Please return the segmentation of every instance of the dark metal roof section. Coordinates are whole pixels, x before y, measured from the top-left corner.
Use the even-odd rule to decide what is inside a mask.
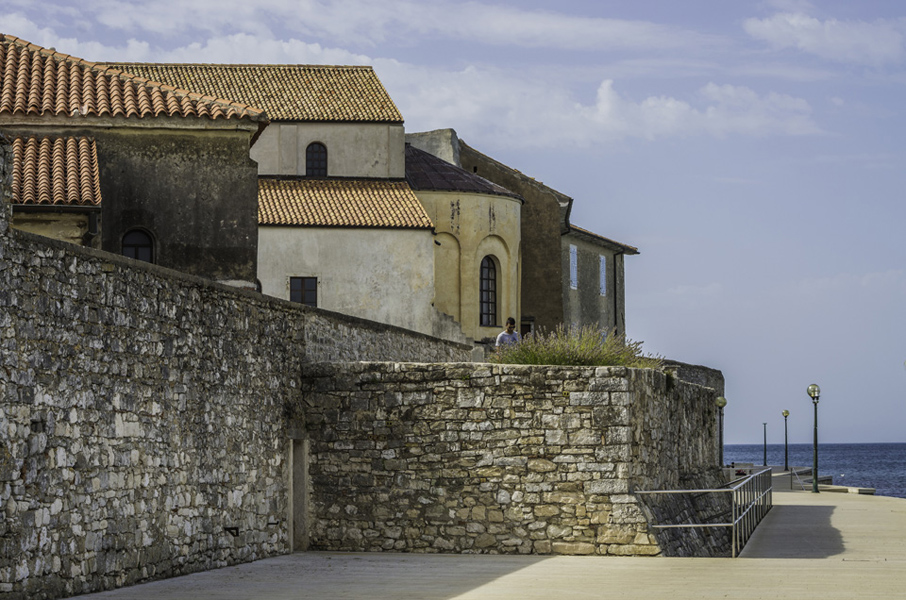
[[[416,191],[446,191],[466,193],[489,194],[510,197],[523,201],[521,196],[503,187],[445,161],[431,154],[414,147],[407,143],[405,149],[405,163],[406,179],[410,187]]]

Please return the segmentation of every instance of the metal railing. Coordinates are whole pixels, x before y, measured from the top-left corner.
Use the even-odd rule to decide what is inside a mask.
[[[768,468],[751,474],[744,478],[730,483],[725,488],[688,490],[654,490],[636,491],[637,494],[659,495],[664,494],[703,494],[707,493],[730,494],[730,509],[729,514],[732,519],[728,522],[706,523],[654,524],[650,527],[657,529],[680,528],[712,528],[723,527],[732,528],[731,537],[731,557],[736,558],[755,530],[757,526],[772,507],[772,470]]]

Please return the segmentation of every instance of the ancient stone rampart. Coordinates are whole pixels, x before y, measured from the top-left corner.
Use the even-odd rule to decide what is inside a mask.
[[[0,517],[0,594],[12,598],[54,598],[247,561],[289,552],[287,407],[298,401],[302,366],[307,360],[468,360],[470,348],[387,326],[307,308],[120,257],[10,230],[0,219]]]
[[[634,555],[655,555],[663,552],[632,491],[720,485],[715,440],[715,390],[683,382],[659,371],[618,368],[545,367],[479,364],[437,365],[410,364],[306,364],[301,395],[310,439],[311,512],[310,547],[321,550]]]

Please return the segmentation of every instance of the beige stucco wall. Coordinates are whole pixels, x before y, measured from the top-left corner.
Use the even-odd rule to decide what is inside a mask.
[[[461,324],[464,334],[477,340],[498,335],[506,318],[512,316],[519,322],[520,252],[520,224],[521,202],[514,198],[492,195],[451,192],[419,191],[417,195],[435,226],[439,245],[435,245],[435,305],[437,309],[454,317]],[[498,265],[498,323],[492,327],[480,327],[479,310],[480,267],[483,257],[493,255]]]
[[[328,149],[328,176],[337,177],[401,178],[405,176],[405,138],[403,124],[369,123],[292,123],[274,122],[267,127],[251,149],[251,158],[259,163],[259,175],[305,175],[305,150],[311,142],[322,142]]]
[[[426,230],[344,228],[260,227],[258,249],[259,280],[264,294],[289,300],[289,277],[318,277],[318,307],[341,313],[401,327],[430,335],[433,331],[434,261],[433,234]]]

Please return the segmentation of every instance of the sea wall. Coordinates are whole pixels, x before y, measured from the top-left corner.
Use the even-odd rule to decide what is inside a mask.
[[[674,489],[688,484],[718,486],[714,390],[683,382],[662,372],[611,367],[592,368],[467,364],[430,365],[420,364],[331,363],[306,366],[297,411],[304,411],[310,446],[311,508],[310,547],[318,550],[633,555],[662,554],[659,539],[653,535],[633,490]]]
[[[11,598],[55,598],[247,561],[290,551],[288,432],[296,426],[287,420],[286,407],[299,403],[302,366],[307,360],[469,360],[469,347],[224,286],[159,267],[9,229],[6,201],[0,204],[0,558],[0,595]],[[0,172],[8,172],[9,155],[0,153]]]

